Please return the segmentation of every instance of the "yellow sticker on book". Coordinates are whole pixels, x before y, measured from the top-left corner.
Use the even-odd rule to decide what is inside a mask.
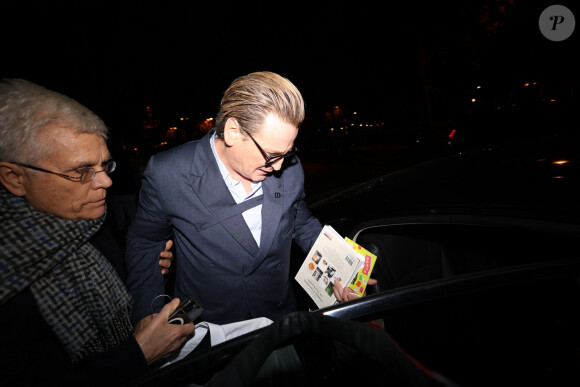
[[[348,286],[359,295],[362,296],[366,289],[367,284],[376,261],[377,257],[376,255],[371,253],[363,247],[348,238],[343,238],[350,244],[352,248],[364,258],[364,264],[359,270],[358,274],[354,277],[352,281]]]

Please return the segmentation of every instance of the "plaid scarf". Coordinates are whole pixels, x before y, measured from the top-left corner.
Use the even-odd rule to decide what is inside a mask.
[[[14,196],[0,186],[0,305],[27,288],[31,290],[42,316],[67,350],[73,363],[92,353],[106,351],[130,337],[133,328],[129,319],[132,306],[132,299],[126,288],[104,256],[90,244],[89,240],[102,226],[104,218],[85,220],[67,220],[35,210],[24,198]]]

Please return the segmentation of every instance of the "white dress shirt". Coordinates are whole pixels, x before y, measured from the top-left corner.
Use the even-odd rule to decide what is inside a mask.
[[[216,137],[212,136],[210,139],[211,148],[224,181],[236,203],[240,203],[251,198],[259,196],[263,194],[262,186],[262,182],[251,182],[251,191],[247,194],[241,182],[238,181],[232,178],[229,172],[217,154],[214,141]],[[250,230],[258,246],[260,246],[260,240],[262,224],[261,214],[262,204],[261,204],[241,213]]]

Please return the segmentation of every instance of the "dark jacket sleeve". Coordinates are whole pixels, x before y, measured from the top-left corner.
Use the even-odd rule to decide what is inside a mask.
[[[3,360],[0,364],[0,379],[5,386],[18,385],[57,385],[61,386],[76,385],[118,385],[123,384],[148,372],[149,368],[136,340],[132,337],[110,351],[90,356],[78,363],[72,365],[66,351],[43,318],[30,291],[26,290],[9,300],[0,307],[0,340],[2,344]]]
[[[300,168],[297,168],[300,185],[302,191],[300,200],[296,204],[296,208],[295,229],[294,240],[302,250],[306,253],[309,251],[322,229],[322,226],[319,220],[313,215],[309,209],[305,199],[306,195],[304,191],[304,173],[300,164]]]
[[[74,366],[85,375],[94,375],[96,380],[101,380],[100,385],[104,383],[127,383],[147,373],[150,369],[142,352],[138,344],[133,336],[123,342],[118,346],[106,352],[98,353],[89,356]]]
[[[135,325],[143,318],[153,313],[159,312],[159,310],[152,310],[152,302],[160,295],[165,294],[165,281],[158,264],[160,252],[164,249],[165,243],[168,239],[172,239],[172,230],[163,205],[159,191],[164,186],[158,180],[158,175],[156,159],[154,155],[150,160],[144,174],[142,186],[139,197],[137,212],[127,234],[126,256],[127,274],[127,286],[134,300],[132,321]]]

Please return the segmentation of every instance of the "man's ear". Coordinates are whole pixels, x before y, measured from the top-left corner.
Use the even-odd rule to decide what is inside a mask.
[[[231,117],[227,119],[224,128],[224,141],[227,146],[232,146],[243,139],[243,135],[241,131],[240,125],[236,119]]]
[[[15,164],[6,162],[0,161],[0,183],[10,192],[14,195],[19,196],[24,196],[26,192],[25,178],[23,168]]]

